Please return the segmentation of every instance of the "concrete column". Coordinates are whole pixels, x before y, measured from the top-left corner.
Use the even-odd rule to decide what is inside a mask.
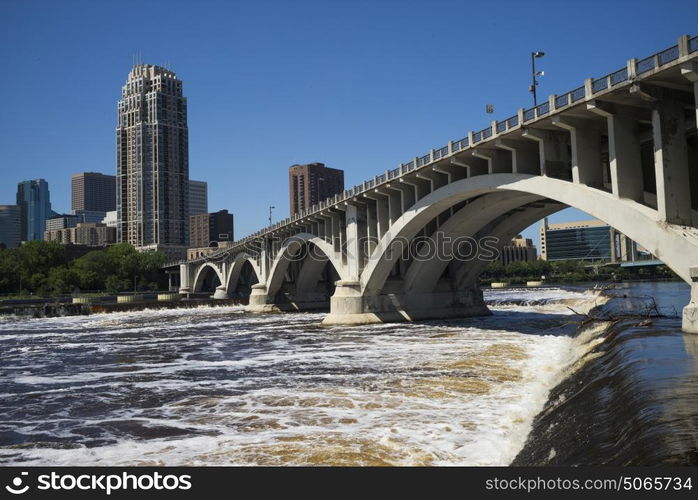
[[[496,147],[511,151],[512,173],[538,174],[540,170],[540,164],[537,146],[530,141],[516,141],[504,138],[499,138],[495,142]]]
[[[572,179],[574,183],[584,184],[591,187],[603,188],[603,170],[601,150],[601,130],[588,120],[581,120],[557,115],[552,118],[553,124],[569,131],[570,135],[571,149]]]
[[[328,214],[330,218],[331,231],[331,235],[333,247],[336,252],[341,252],[343,242],[342,237],[341,223],[340,219],[341,215],[333,211]]]
[[[469,172],[469,177],[480,175],[487,175],[489,172],[489,163],[486,159],[479,158],[473,155],[472,157],[464,159],[463,162],[467,165]]]
[[[568,151],[568,138],[561,132],[550,131],[541,129],[535,129],[526,127],[522,136],[538,142],[539,148],[540,170],[540,174],[552,177],[564,179],[571,178],[570,165],[570,159]]]
[[[370,256],[371,255],[379,237],[377,231],[376,203],[367,202],[366,207],[366,236],[367,240],[365,245],[366,255]]]
[[[692,225],[690,182],[689,174],[688,151],[685,133],[686,128],[682,103],[669,99],[661,99],[656,102],[652,114],[652,121],[657,199],[657,208],[661,219],[670,223],[682,225]]]
[[[390,225],[394,224],[397,220],[402,214],[402,193],[400,192],[390,191],[392,192],[386,193],[388,195],[389,213],[389,221]]]
[[[592,101],[587,106],[589,110],[607,118],[608,127],[609,157],[612,192],[617,198],[626,198],[640,202],[644,201],[644,193],[640,147],[640,139],[637,120],[628,113],[624,113],[620,106],[612,108],[602,103]]]
[[[616,233],[617,234],[615,229],[611,227],[610,230],[611,258],[611,262],[616,264],[617,260],[616,237]]]
[[[473,151],[473,156],[487,160],[488,170],[488,174],[501,173],[510,173],[513,171],[512,160],[512,156],[511,152],[501,149],[475,148]]]
[[[681,69],[682,75],[686,78],[693,83],[694,103],[696,120],[698,123],[698,63],[693,61],[682,64]]]
[[[188,294],[192,292],[192,282],[193,276],[190,276],[190,264],[180,264],[180,285],[179,294]]]
[[[359,265],[360,259],[360,237],[357,207],[351,204],[347,204],[345,213],[346,221],[346,263],[349,275],[353,280],[359,281],[360,271]]]
[[[691,286],[691,295],[689,304],[685,306],[683,310],[682,327],[684,332],[698,334],[698,266],[690,268]]]
[[[400,193],[402,202],[401,209],[401,213],[403,213],[409,209],[416,201],[416,195],[414,186],[409,185],[404,183],[393,183],[389,185],[388,184],[388,188]]]

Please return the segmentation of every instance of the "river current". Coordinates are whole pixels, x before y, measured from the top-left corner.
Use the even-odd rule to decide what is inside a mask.
[[[586,311],[605,301],[581,288],[551,288],[486,291],[493,316],[457,320],[350,327],[320,328],[321,314],[248,314],[240,307],[209,307],[32,319],[0,317],[0,464],[50,465],[504,465],[512,463],[544,463],[557,453],[547,440],[564,438],[545,434],[544,415],[552,413],[550,398],[575,376],[599,362],[599,349],[611,332],[606,323],[593,324],[580,334],[576,312]],[[634,285],[603,307],[640,307],[632,298],[652,294],[663,298],[662,308],[680,308],[688,299],[688,286],[677,283]],[[695,376],[695,360],[680,331],[680,319],[668,318],[653,322],[651,338],[664,338],[685,368],[680,377]],[[690,423],[698,423],[697,408],[682,417]],[[657,381],[667,374],[648,374]],[[690,393],[679,396],[685,403]],[[597,455],[596,463],[607,463]]]

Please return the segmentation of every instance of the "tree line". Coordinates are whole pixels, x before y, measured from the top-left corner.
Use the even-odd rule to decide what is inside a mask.
[[[137,290],[155,290],[167,288],[167,279],[161,268],[166,259],[165,254],[158,252],[138,252],[132,245],[125,243],[113,245],[105,249],[94,250],[76,259],[69,259],[65,246],[57,242],[39,241],[29,241],[17,248],[0,250],[0,294],[8,294],[29,293],[42,296],[57,295],[84,292],[104,292],[113,293]]]
[[[677,275],[665,265],[630,268],[578,260],[569,260],[555,261],[538,260],[530,262],[511,262],[504,266],[499,260],[492,263],[480,274],[480,283],[485,284],[496,282],[524,283],[528,281],[539,281],[544,275],[546,282],[565,283],[592,281],[619,281],[637,279],[679,279]]]

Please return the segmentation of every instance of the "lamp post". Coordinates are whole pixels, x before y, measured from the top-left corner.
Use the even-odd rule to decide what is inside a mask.
[[[273,225],[272,224],[272,210],[275,209],[275,206],[269,206],[269,226]]]
[[[544,71],[536,72],[535,63],[535,59],[541,58],[546,54],[543,52],[537,51],[535,52],[531,52],[532,78],[532,83],[528,90],[532,91],[534,103],[534,107],[537,106],[537,102],[536,89],[538,82],[536,77],[544,75]]]

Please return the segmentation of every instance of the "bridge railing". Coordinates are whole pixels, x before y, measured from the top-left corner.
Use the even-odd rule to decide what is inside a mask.
[[[406,174],[414,170],[423,168],[446,157],[525,124],[535,121],[550,114],[559,109],[575,104],[630,81],[630,73],[640,76],[667,65],[682,57],[698,51],[698,36],[684,36],[679,43],[640,60],[632,59],[622,68],[590,81],[589,89],[586,84],[561,94],[552,96],[549,100],[534,107],[521,110],[516,114],[476,132],[472,132],[462,139],[451,141],[449,145],[432,151],[428,154],[416,157],[412,160],[396,168],[303,210],[300,214],[286,219],[237,241],[240,245],[322,210],[342,202],[379,185]],[[227,251],[236,247],[228,247]]]

